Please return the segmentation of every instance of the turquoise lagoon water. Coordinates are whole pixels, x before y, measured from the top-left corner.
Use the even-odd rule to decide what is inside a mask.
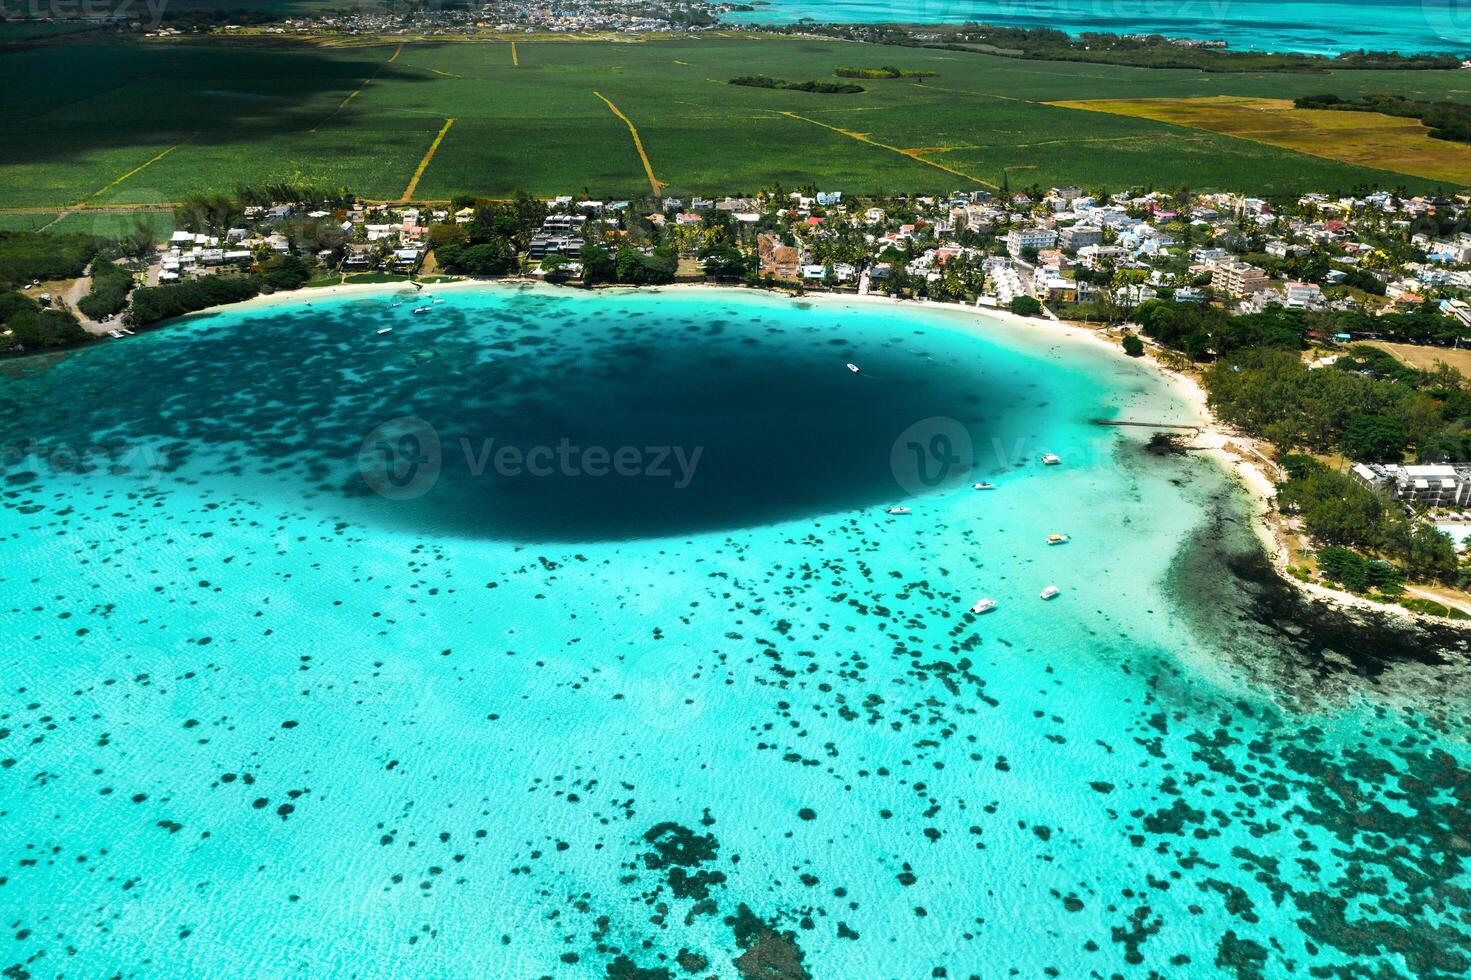
[[[1282,3],[1268,0],[977,0],[771,0],[750,11],[726,15],[732,20],[750,23],[791,23],[807,17],[818,22],[859,23],[959,23],[969,21],[1003,26],[1052,28],[1075,35],[1086,32],[1157,33],[1166,36],[1226,40],[1232,49],[1334,54],[1361,49],[1407,52],[1471,50],[1471,8],[1461,0],[1300,0]]]
[[[748,291],[617,294],[487,286],[427,300],[386,294],[214,313],[102,348],[6,364],[0,407],[8,447],[0,523],[4,691],[0,706],[0,964],[10,976],[1000,977],[1461,975],[1467,967],[1468,756],[1456,661],[1425,636],[1397,637],[1315,620],[1273,625],[1286,600],[1253,574],[1242,500],[1210,461],[1145,453],[1139,432],[1093,424],[1100,418],[1189,421],[1189,412],[1142,366],[1041,331],[915,308],[797,301]],[[529,471],[536,446],[562,442],[625,452],[623,476],[585,455]],[[658,446],[704,449],[685,486],[652,459]],[[985,594],[1000,608],[977,618],[967,608]]]

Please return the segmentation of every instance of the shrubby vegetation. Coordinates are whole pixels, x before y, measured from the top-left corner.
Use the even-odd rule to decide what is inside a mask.
[[[740,86],[808,92],[826,94],[856,94],[866,90],[861,86],[849,83],[837,83],[818,81],[788,82],[763,75],[733,77],[728,83]]]
[[[1234,351],[1251,348],[1301,349],[1307,328],[1301,318],[1292,311],[1274,308],[1259,314],[1234,316],[1219,308],[1197,303],[1180,303],[1164,300],[1152,300],[1140,305],[1133,315],[1142,333],[1161,344],[1180,351],[1195,360],[1204,360]]]
[[[261,290],[260,281],[254,276],[221,274],[185,280],[177,283],[152,287],[141,287],[134,291],[131,308],[131,315],[135,325],[145,325],[211,307],[245,300],[258,295]]]
[[[721,281],[742,281],[754,278],[756,267],[754,260],[738,249],[729,245],[721,244],[706,248],[699,255],[703,261],[705,274],[710,278]]]
[[[88,294],[77,303],[78,310],[93,321],[103,320],[120,312],[126,308],[128,294],[135,284],[132,272],[106,259],[100,257],[93,260],[91,267],[91,287]]]
[[[669,246],[661,246],[649,254],[627,245],[621,245],[614,254],[596,243],[588,243],[583,246],[580,257],[583,268],[583,283],[590,286],[602,284],[655,285],[672,282],[678,265],[678,256]]]
[[[1041,314],[1043,308],[1041,303],[1033,297],[1022,295],[1013,298],[1009,304],[1009,311],[1015,314],[1025,316],[1036,316]]]
[[[1324,453],[1340,452],[1351,459],[1363,461],[1399,461],[1412,445],[1426,461],[1436,461],[1465,442],[1471,423],[1471,393],[1466,392],[1463,379],[1454,371],[1421,372],[1405,369],[1390,377],[1377,377],[1371,372],[1355,368],[1365,360],[1349,358],[1342,369],[1309,369],[1294,351],[1260,349],[1223,359],[1207,370],[1203,378],[1212,408],[1221,419],[1288,451],[1303,449]],[[1357,358],[1374,359],[1361,353]]]
[[[80,276],[97,252],[99,241],[87,235],[59,235],[40,232],[0,232],[0,289],[12,289],[28,285],[35,280],[66,279]]]
[[[86,340],[89,336],[70,313],[60,310],[43,308],[38,302],[19,292],[0,293],[0,349],[8,353],[25,353],[70,345]]]
[[[920,70],[906,70],[891,66],[884,66],[877,68],[838,67],[833,73],[836,77],[873,79],[921,78],[934,77],[938,74],[934,71]]]

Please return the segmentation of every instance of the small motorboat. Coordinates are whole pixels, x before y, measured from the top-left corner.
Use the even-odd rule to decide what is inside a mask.
[[[1057,533],[1049,535],[1046,540],[1047,545],[1059,545],[1067,543],[1070,539],[1068,535]]]
[[[429,306],[415,307],[412,312],[415,314],[423,314],[431,312],[431,307]]]
[[[1046,453],[1041,457],[1041,461],[1044,465],[1051,466],[1060,465],[1062,461],[1058,455],[1050,453]]]
[[[433,300],[433,304],[440,304],[446,301],[442,298],[437,298]]]
[[[1047,600],[1053,599],[1059,595],[1061,590],[1054,584],[1048,584],[1039,594],[1040,598]]]
[[[975,614],[985,614],[995,609],[997,605],[996,600],[989,598],[982,598],[976,604],[972,606],[970,611]]]
[[[856,374],[860,372],[860,368],[854,363],[849,362],[845,365],[849,371]]]
[[[996,484],[984,481],[971,484],[973,490],[991,490],[996,488]]]
[[[912,513],[912,509],[908,507],[890,507],[886,512],[891,515],[907,515]]]
[[[124,336],[120,331],[115,329],[107,330],[108,335],[116,339],[122,339]]]
[[[392,332],[393,328],[391,327],[385,327],[377,331],[377,335],[384,335]]]

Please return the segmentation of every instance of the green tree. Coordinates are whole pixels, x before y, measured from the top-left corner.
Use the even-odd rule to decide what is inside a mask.
[[[261,269],[259,278],[264,285],[275,291],[288,291],[301,288],[311,277],[313,266],[299,256],[287,254],[277,257],[266,263]]]
[[[1033,297],[1023,295],[1012,298],[1008,307],[1012,313],[1023,316],[1036,316],[1041,314],[1043,308],[1041,303]]]
[[[1339,444],[1345,454],[1356,461],[1367,462],[1398,462],[1403,458],[1405,446],[1405,436],[1400,424],[1393,418],[1386,415],[1373,413],[1363,413],[1350,417],[1339,438]]]
[[[1318,565],[1326,577],[1352,592],[1361,592],[1365,590],[1369,581],[1368,564],[1363,555],[1346,548],[1334,546],[1320,550],[1317,555]]]
[[[1124,351],[1129,357],[1140,357],[1145,353],[1145,348],[1143,343],[1138,336],[1131,332],[1125,332],[1122,337],[1121,343]]]
[[[583,269],[583,283],[589,286],[614,282],[617,278],[616,262],[606,249],[589,241],[581,248],[580,259]]]

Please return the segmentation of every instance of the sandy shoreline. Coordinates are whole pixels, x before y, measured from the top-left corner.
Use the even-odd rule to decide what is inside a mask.
[[[504,279],[468,279],[418,285],[407,281],[343,284],[260,295],[239,303],[206,309],[180,318],[283,306],[309,306],[317,300],[405,293],[426,296],[490,287],[528,287],[551,290],[568,289],[589,293],[604,290],[651,292],[704,290],[730,292],[753,290],[771,295],[785,295],[794,301],[848,305],[882,305],[894,308],[912,307],[952,315],[974,329],[992,320],[1020,330],[1037,332],[1089,346],[1132,363],[1148,366],[1189,410],[1200,429],[1187,448],[1211,458],[1245,490],[1254,504],[1252,525],[1278,576],[1308,597],[1338,606],[1426,620],[1442,625],[1453,622],[1301,580],[1288,573],[1290,547],[1275,517],[1276,504],[1275,464],[1258,449],[1254,441],[1224,428],[1210,410],[1207,396],[1197,377],[1162,364],[1155,355],[1160,348],[1149,344],[1147,357],[1131,358],[1099,327],[1047,317],[1024,317],[1003,309],[883,296],[820,292],[792,293],[760,287],[706,283],[677,283],[656,287],[608,286],[590,290],[512,276]]]

